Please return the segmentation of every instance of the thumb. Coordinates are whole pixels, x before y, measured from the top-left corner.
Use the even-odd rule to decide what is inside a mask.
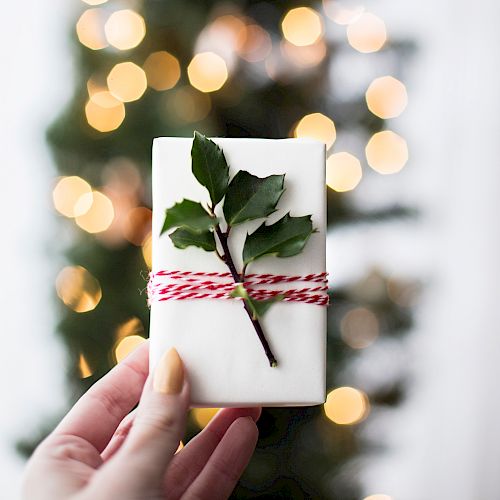
[[[137,410],[137,414],[131,430],[122,447],[116,455],[115,465],[122,469],[132,467],[135,471],[140,470],[142,474],[134,474],[134,481],[138,480],[146,486],[163,479],[166,468],[178,447],[180,441],[184,434],[187,413],[189,406],[189,388],[183,363],[176,349],[172,348],[163,355],[155,369],[154,374],[148,378]]]

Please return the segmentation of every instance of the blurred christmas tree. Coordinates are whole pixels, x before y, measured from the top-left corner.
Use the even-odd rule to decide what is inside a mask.
[[[151,0],[143,2],[84,0],[88,4],[78,18],[74,40],[77,77],[73,99],[47,133],[60,174],[54,193],[55,208],[69,219],[61,220],[62,240],[67,242],[67,265],[56,279],[61,319],[59,330],[69,354],[69,379],[75,399],[148,334],[148,311],[143,291],[150,257],[150,155],[152,139],[157,136],[191,136],[194,128],[208,135],[279,138],[289,136],[311,136],[324,141],[330,150],[327,168],[330,231],[341,225],[405,216],[406,211],[398,206],[365,209],[352,192],[362,178],[400,171],[407,159],[406,143],[398,134],[384,130],[384,119],[398,116],[406,106],[406,89],[397,78],[408,44],[387,40],[384,21],[362,9],[327,0],[321,5],[310,2],[296,2]],[[355,457],[364,449],[357,424],[365,419],[374,405],[396,404],[401,395],[401,383],[393,381],[353,388],[340,386],[347,383],[345,367],[379,336],[396,335],[409,327],[412,288],[373,271],[362,281],[335,289],[329,324],[328,365],[329,398],[324,407],[265,410],[260,421],[260,444],[250,465],[235,492],[234,498],[359,498]],[[199,430],[211,415],[211,410],[193,410],[187,440]],[[33,444],[21,446],[28,453]]]

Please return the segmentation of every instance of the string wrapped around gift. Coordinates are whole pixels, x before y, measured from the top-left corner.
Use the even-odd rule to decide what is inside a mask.
[[[283,302],[299,302],[324,306],[328,305],[329,301],[327,280],[328,274],[324,273],[301,275],[248,274],[242,283],[234,283],[230,272],[202,272],[161,270],[150,274],[147,289],[149,306],[154,302],[172,300],[205,299],[242,299],[231,295],[236,286],[242,284],[253,299],[258,300],[267,300],[281,294]],[[267,285],[278,285],[302,282],[314,284],[311,286],[281,289],[267,288],[261,288]]]

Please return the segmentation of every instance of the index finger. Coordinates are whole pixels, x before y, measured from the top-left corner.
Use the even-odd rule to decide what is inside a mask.
[[[131,411],[138,402],[149,371],[149,342],[144,342],[131,354],[91,387],[78,401],[54,431],[55,436],[61,434],[78,436],[89,442],[100,452],[105,448],[122,419]]]

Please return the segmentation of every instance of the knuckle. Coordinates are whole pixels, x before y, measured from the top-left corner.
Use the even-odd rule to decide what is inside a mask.
[[[173,411],[151,409],[146,412],[142,412],[136,418],[135,426],[140,427],[147,428],[162,433],[171,433],[177,430],[179,426],[179,420]]]

